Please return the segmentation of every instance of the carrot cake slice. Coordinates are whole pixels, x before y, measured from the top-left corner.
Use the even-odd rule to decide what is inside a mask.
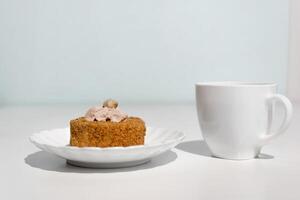
[[[95,106],[89,109],[85,115],[85,116],[74,119],[70,121],[70,146],[87,147],[113,147],[122,146],[124,147],[136,145],[143,145],[146,131],[145,123],[141,118],[135,117],[130,117],[125,113],[118,109],[118,103],[115,101],[110,99],[105,101],[102,106]]]

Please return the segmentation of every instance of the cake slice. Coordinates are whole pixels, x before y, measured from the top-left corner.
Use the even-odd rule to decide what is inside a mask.
[[[70,121],[70,131],[71,135],[70,140],[70,146],[87,147],[113,147],[122,146],[124,147],[136,145],[143,145],[146,131],[145,123],[141,118],[135,117],[128,117],[128,115],[117,109],[118,103],[112,100],[109,100],[104,102],[103,106],[96,106],[89,109],[85,116]]]

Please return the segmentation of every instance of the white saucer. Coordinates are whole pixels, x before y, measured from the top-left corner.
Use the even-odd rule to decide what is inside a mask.
[[[39,148],[48,152],[53,153],[61,157],[66,159],[68,164],[82,167],[97,168],[117,168],[134,166],[146,163],[152,158],[169,150],[175,146],[183,140],[184,136],[183,132],[169,130],[160,128],[155,128],[147,127],[145,141],[145,145],[132,146],[128,147],[111,147],[107,148],[91,147],[85,147],[81,148],[72,146],[69,146],[70,134],[69,128],[61,129],[48,130],[33,134],[29,140]]]

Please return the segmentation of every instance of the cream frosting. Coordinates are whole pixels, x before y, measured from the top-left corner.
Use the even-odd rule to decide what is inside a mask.
[[[95,106],[91,108],[90,108],[85,115],[85,119],[89,121],[106,121],[119,122],[123,120],[128,117],[128,115],[120,110],[116,108],[112,108],[99,106]]]

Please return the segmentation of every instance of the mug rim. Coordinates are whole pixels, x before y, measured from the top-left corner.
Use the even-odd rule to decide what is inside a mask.
[[[258,82],[240,81],[213,81],[209,82],[198,82],[194,85],[199,86],[205,86],[222,87],[265,87],[276,86],[278,85],[274,82]]]

